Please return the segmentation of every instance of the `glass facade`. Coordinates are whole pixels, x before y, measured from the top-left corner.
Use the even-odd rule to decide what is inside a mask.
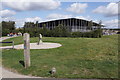
[[[98,28],[95,26],[99,26],[97,25],[99,24],[92,22],[92,27],[89,26],[90,22],[90,21],[80,19],[74,18],[69,18],[67,19],[62,19],[50,21],[39,23],[39,26],[40,28],[45,27],[51,30],[57,26],[61,24],[64,26],[68,27],[68,29],[72,32],[80,31],[81,32],[85,32],[93,30]],[[90,28],[89,29],[89,27],[90,27]],[[92,30],[92,28],[93,28],[93,29]]]

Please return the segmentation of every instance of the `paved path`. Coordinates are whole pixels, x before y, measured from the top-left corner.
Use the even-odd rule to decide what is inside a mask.
[[[4,68],[0,65],[0,71],[1,75],[0,73],[0,79],[1,77],[4,78],[41,78],[39,77],[35,77],[27,76],[16,73],[10,71]],[[0,41],[1,41],[12,37],[2,37],[1,39],[0,37]]]
[[[57,43],[44,42],[39,45],[36,44],[38,43],[30,43],[30,49],[47,49],[56,48],[62,46],[61,44]],[[15,45],[14,48],[17,49],[24,49],[24,44],[18,44],[20,45]],[[13,46],[2,46],[4,47],[0,47],[0,49],[6,49],[13,48]]]

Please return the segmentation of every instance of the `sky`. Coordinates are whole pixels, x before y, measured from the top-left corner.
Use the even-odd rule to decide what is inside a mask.
[[[59,19],[72,18],[84,19],[89,21],[91,20],[97,23],[99,23],[100,19],[102,21],[102,25],[103,23],[106,27],[107,28],[118,28],[118,16],[120,13],[119,11],[118,13],[118,2],[84,2],[72,1],[66,2],[68,1],[63,2],[52,0],[34,0],[18,0],[20,1],[12,0],[5,0],[2,2],[0,2],[0,4],[2,4],[1,8],[0,6],[0,11],[1,21],[15,21],[16,25],[14,26],[18,27],[16,28],[23,27],[25,22],[37,22],[35,21],[43,22],[53,20]]]

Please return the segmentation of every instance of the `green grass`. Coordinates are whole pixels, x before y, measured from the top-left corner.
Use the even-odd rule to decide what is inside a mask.
[[[45,42],[52,42],[61,43],[62,45],[62,47],[52,49],[40,50],[31,50],[31,67],[30,67],[26,69],[19,63],[20,60],[24,60],[23,50],[3,50],[2,58],[3,64],[6,68],[13,69],[11,70],[16,71],[22,74],[29,75],[44,77],[48,77],[65,78],[118,78],[118,35],[112,35],[110,36],[104,36],[101,38],[64,38],[44,37],[43,40]],[[15,44],[22,44],[23,42],[23,41],[22,37],[16,37],[18,38],[14,38],[6,40],[5,41],[15,40]],[[50,71],[52,67],[54,67],[57,69],[57,73],[56,74],[52,76],[49,72]],[[31,38],[31,42],[37,42],[38,38]],[[5,43],[4,46],[6,45]],[[9,45],[11,44],[6,44]]]

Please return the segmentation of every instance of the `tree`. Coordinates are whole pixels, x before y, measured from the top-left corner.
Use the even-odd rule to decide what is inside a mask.
[[[53,36],[56,37],[66,37],[70,36],[70,32],[69,32],[67,27],[62,25],[63,24],[59,24],[58,26],[53,29]]]
[[[46,28],[46,26],[47,25],[43,24],[43,28],[41,30],[41,34],[44,36],[49,36],[49,32],[50,30]]]
[[[93,23],[92,20],[89,22],[88,23],[88,29],[91,30],[92,30]]]
[[[2,21],[2,36],[6,36],[8,33],[13,32],[14,32],[15,28],[16,30],[15,26],[15,22],[13,21],[5,22],[7,21]]]
[[[35,27],[38,27],[38,21],[36,21]]]
[[[102,21],[100,20],[98,25],[98,29],[101,29],[102,25]]]
[[[72,32],[72,37],[82,37],[82,33],[80,32]]]
[[[101,37],[102,35],[102,28],[101,30],[102,25],[102,21],[100,19],[98,27],[98,37]]]

